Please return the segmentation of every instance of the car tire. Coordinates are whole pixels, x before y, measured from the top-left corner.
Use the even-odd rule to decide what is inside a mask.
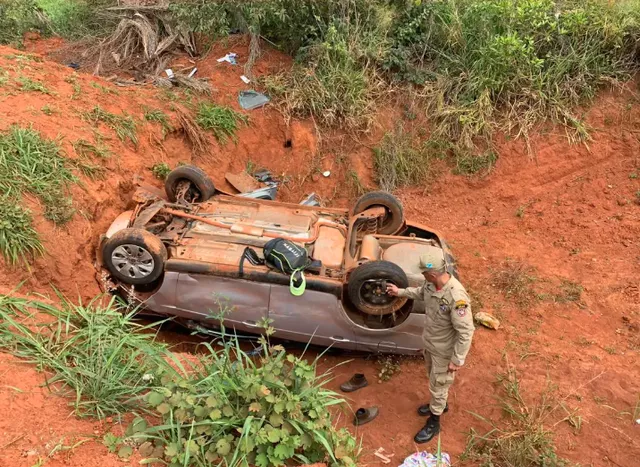
[[[168,198],[171,202],[177,201],[176,193],[178,185],[181,181],[186,180],[191,183],[191,189],[197,197],[197,202],[204,202],[211,198],[215,193],[215,187],[213,182],[203,170],[198,167],[191,165],[185,165],[178,167],[170,172],[165,181],[165,191]]]
[[[369,208],[376,206],[383,206],[386,211],[386,215],[380,228],[378,233],[384,235],[392,235],[398,232],[404,223],[404,218],[403,207],[400,201],[394,196],[389,193],[381,191],[374,191],[365,194],[357,200],[354,206],[352,214],[356,215],[364,211]]]
[[[126,284],[135,285],[151,284],[162,275],[167,257],[167,250],[160,238],[143,229],[135,228],[127,228],[117,232],[108,239],[103,248],[103,262],[114,278]]]
[[[363,264],[354,269],[348,280],[347,291],[350,301],[357,309],[365,314],[379,316],[391,314],[399,310],[406,302],[405,298],[388,296],[386,290],[382,290],[382,281],[393,284],[400,288],[408,288],[408,279],[404,271],[396,264],[386,261],[371,261]]]

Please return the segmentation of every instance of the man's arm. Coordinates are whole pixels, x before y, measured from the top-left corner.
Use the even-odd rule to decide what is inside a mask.
[[[424,285],[419,287],[410,287],[402,289],[400,287],[398,290],[398,296],[407,298],[415,300],[424,300],[423,289],[424,289]]]
[[[457,333],[457,339],[454,345],[453,353],[451,359],[451,363],[458,367],[464,365],[465,359],[471,346],[472,338],[475,329],[471,310],[470,301],[467,295],[459,292],[460,293],[452,294],[455,301],[451,311],[451,318],[452,324]]]

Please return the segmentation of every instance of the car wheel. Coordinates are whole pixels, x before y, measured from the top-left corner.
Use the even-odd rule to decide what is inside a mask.
[[[404,271],[396,264],[386,261],[372,261],[363,264],[354,269],[349,278],[347,288],[348,296],[353,305],[360,311],[366,314],[380,316],[395,313],[407,302],[405,298],[389,296],[386,292],[386,284],[393,284],[400,288],[407,288],[408,280]]]
[[[212,181],[203,170],[195,166],[189,165],[184,165],[177,168],[170,172],[165,182],[165,191],[168,198],[172,203],[181,197],[190,202],[205,202],[215,194],[215,187]]]
[[[356,201],[353,210],[353,215],[356,215],[374,206],[384,206],[386,213],[382,225],[377,233],[387,235],[395,234],[402,226],[404,222],[403,206],[397,198],[389,193],[381,191],[374,191],[365,194]]]
[[[118,231],[106,241],[103,250],[103,261],[110,273],[118,280],[126,284],[139,285],[152,283],[160,277],[164,269],[164,264],[167,259],[167,250],[160,238],[143,229],[133,228],[129,228]]]

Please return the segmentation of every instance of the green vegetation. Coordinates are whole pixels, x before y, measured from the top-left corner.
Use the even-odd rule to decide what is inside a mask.
[[[217,140],[225,144],[229,136],[236,142],[236,132],[240,123],[248,124],[248,116],[237,112],[230,108],[213,104],[200,103],[196,117],[196,123],[204,130],[212,130]]]
[[[169,165],[165,162],[160,162],[162,163],[157,163],[153,165],[151,170],[154,176],[160,180],[165,180],[171,171],[171,169]]]
[[[172,127],[169,121],[168,117],[162,110],[156,109],[145,108],[144,117],[146,121],[159,123],[162,127],[163,131],[163,134],[165,134],[172,131]]]
[[[518,261],[508,260],[503,263],[498,271],[494,271],[493,284],[508,298],[514,301],[520,308],[525,309],[530,307],[539,297],[534,285],[537,280],[534,274],[534,269],[530,266]]]
[[[89,112],[85,112],[81,115],[84,119],[95,125],[101,121],[114,130],[119,139],[123,142],[128,139],[135,145],[137,146],[138,142],[137,135],[137,125],[135,121],[131,116],[125,115],[116,115],[105,110],[98,106],[96,106]]]
[[[139,398],[149,387],[150,379],[163,355],[164,347],[155,341],[155,335],[146,331],[153,325],[141,326],[132,320],[134,312],[121,309],[113,299],[106,305],[101,305],[101,296],[86,306],[72,304],[64,299],[61,309],[38,301],[0,295],[0,348],[36,365],[39,370],[48,371],[47,387],[58,392],[71,395],[75,414],[81,416],[93,416],[101,418],[139,407]],[[25,323],[35,310],[49,317],[48,324],[38,325],[35,331]]]
[[[103,94],[118,95],[120,94],[118,90],[113,88],[106,87],[95,82],[91,82],[91,86],[95,89],[100,90]]]
[[[471,429],[466,449],[461,458],[481,467],[508,467],[512,466],[527,467],[560,467],[571,465],[568,461],[557,456],[553,439],[553,432],[544,426],[549,417],[562,403],[553,404],[554,400],[553,388],[549,387],[543,392],[538,403],[531,405],[526,402],[521,392],[520,383],[514,367],[508,367],[507,373],[499,376],[505,395],[498,400],[507,419],[500,425],[493,421],[474,413],[474,416],[490,425],[491,429],[486,434],[479,434],[475,429]],[[570,423],[582,423],[571,414],[565,419]]]
[[[72,143],[72,144],[77,155],[82,158],[86,158],[97,157],[100,159],[105,160],[111,157],[111,153],[108,147],[104,146],[100,144],[95,145],[83,139],[80,139]]]
[[[31,214],[29,211],[17,204],[16,199],[10,197],[5,195],[0,197],[0,253],[9,264],[14,265],[21,261],[25,264],[28,264],[30,259],[37,255],[43,254],[44,250],[37,233],[33,227]]]
[[[58,224],[62,224],[68,221],[73,215],[72,201],[68,193],[69,184],[77,181],[67,165],[56,142],[42,138],[38,132],[32,129],[14,126],[8,132],[0,134],[0,191],[13,200],[17,205],[23,193],[31,193],[39,197],[45,206],[44,217]]]
[[[334,465],[355,467],[359,450],[356,441],[347,430],[333,428],[330,411],[345,401],[323,387],[330,374],[316,375],[316,360],[309,362],[302,357],[287,354],[281,346],[271,346],[267,338],[275,331],[266,319],[262,324],[268,337],[260,339],[261,347],[252,353],[243,352],[237,339],[223,334],[216,349],[209,343],[203,344],[203,351],[197,353],[197,360],[180,358],[170,352],[149,331],[152,325],[141,325],[132,320],[136,310],[123,309],[113,298],[107,305],[100,297],[85,306],[72,304],[62,297],[62,307],[57,307],[35,300],[0,295],[0,348],[36,365],[47,374],[47,387],[71,397],[76,415],[102,418],[109,415],[132,411],[156,415],[160,423],[151,427],[141,417],[136,417],[122,438],[111,433],[104,437],[105,446],[122,457],[129,457],[136,446],[143,457],[157,457],[168,464],[195,467],[205,465],[244,465],[269,466],[330,461]],[[33,329],[31,317],[35,312],[46,315],[45,323]]]
[[[21,90],[25,92],[40,92],[44,94],[52,94],[52,92],[48,89],[46,87],[43,83],[31,79],[26,77],[17,77],[17,82],[21,84]]]

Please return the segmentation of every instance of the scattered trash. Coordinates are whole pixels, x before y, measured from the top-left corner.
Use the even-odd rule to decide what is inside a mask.
[[[251,90],[247,91],[240,91],[238,100],[241,107],[246,110],[250,110],[258,108],[263,106],[271,100],[265,95],[261,93]]]
[[[74,62],[70,62],[68,65],[68,67],[73,68],[71,69],[77,70],[81,67],[80,66],[78,63]]]
[[[244,75],[241,75],[240,78],[245,84],[249,84],[250,83],[250,79]]]
[[[234,65],[238,64],[237,63],[236,59],[238,54],[231,52],[225,55],[225,56],[218,59],[216,61],[220,63],[225,61],[230,63],[230,64]]]
[[[304,200],[300,202],[301,205],[314,206],[321,206],[320,202],[315,192],[310,194],[304,199]]]
[[[394,453],[386,453],[385,448],[381,447],[374,452],[374,456],[378,457],[384,464],[389,464],[391,461],[391,457],[392,457],[396,454]]]
[[[329,177],[331,173],[329,170],[326,171],[321,174],[325,177]]]
[[[192,78],[194,76],[198,69],[196,68],[198,67],[194,67],[192,71],[189,73],[188,78]]]
[[[639,425],[640,425],[640,419],[638,419],[634,422]]]
[[[488,328],[496,330],[500,327],[500,322],[497,318],[487,313],[483,312],[479,312],[475,314],[475,320],[479,323]]]
[[[250,175],[244,171],[238,174],[226,173],[224,178],[237,190],[241,193],[251,192],[261,188],[257,181]]]
[[[267,182],[272,182],[274,181],[272,177],[272,175],[270,171],[266,169],[261,169],[253,173],[253,177],[260,182],[266,183]]]
[[[430,467],[449,466],[451,465],[450,456],[446,453],[440,453],[440,461],[437,456],[425,451],[417,452],[407,457],[399,467]]]
[[[172,69],[166,69],[164,70],[169,79],[175,78],[174,77],[174,73]]]

